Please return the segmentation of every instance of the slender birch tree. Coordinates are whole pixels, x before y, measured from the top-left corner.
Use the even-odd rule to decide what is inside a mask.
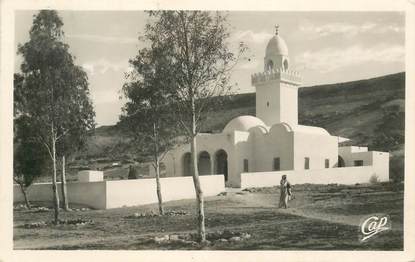
[[[15,86],[15,102],[19,111],[16,117],[27,117],[33,132],[27,135],[45,148],[51,160],[54,213],[54,222],[59,224],[59,198],[57,186],[57,160],[60,154],[64,156],[65,152],[58,152],[67,139],[76,137],[80,134],[86,132],[94,127],[94,110],[90,99],[87,75],[80,66],[75,65],[73,56],[69,52],[69,47],[64,41],[63,23],[57,12],[53,10],[43,10],[34,16],[33,24],[30,30],[28,42],[18,46],[18,53],[24,58],[20,68],[21,84]]]
[[[236,48],[236,52],[232,51],[228,42],[230,36],[226,16],[220,12],[184,11],[149,11],[150,21],[146,26],[144,37],[149,43],[152,48],[163,50],[163,61],[169,69],[166,73],[170,82],[169,93],[174,101],[171,105],[171,109],[176,115],[175,119],[180,123],[181,128],[191,144],[191,161],[193,180],[196,193],[198,221],[198,233],[200,242],[206,240],[203,191],[200,183],[198,171],[197,146],[196,138],[202,127],[205,120],[206,113],[210,110],[217,108],[220,98],[231,93],[230,72],[246,49],[241,42]]]

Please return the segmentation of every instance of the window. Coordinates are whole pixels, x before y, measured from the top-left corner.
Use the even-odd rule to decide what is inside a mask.
[[[274,158],[273,161],[273,170],[275,171],[279,171],[280,169],[280,158],[278,157],[279,158]]]
[[[269,107],[269,102],[267,102],[267,107]]]
[[[244,159],[243,162],[243,171],[245,172],[249,172],[248,159]]]
[[[354,166],[363,166],[363,160],[355,160],[354,162]]]
[[[338,156],[338,165],[336,166],[341,167],[345,167],[345,163],[344,159],[340,156]]]
[[[285,58],[283,62],[284,70],[288,70],[288,62]]]
[[[272,71],[274,67],[273,62],[272,60],[269,60],[267,64],[267,69],[268,71]]]
[[[330,166],[330,160],[329,159],[325,159],[325,168],[329,168]]]
[[[305,169],[309,169],[310,159],[309,157],[305,157],[304,168]]]

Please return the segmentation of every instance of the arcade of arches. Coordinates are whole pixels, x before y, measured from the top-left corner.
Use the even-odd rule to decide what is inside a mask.
[[[204,175],[221,174],[225,175],[224,176],[226,182],[228,178],[228,167],[227,158],[228,156],[225,150],[221,149],[215,153],[213,159],[210,155],[208,151],[203,151],[199,152],[198,157],[198,167],[199,175]],[[182,159],[183,167],[183,176],[192,176],[191,167],[191,154],[192,153],[188,152],[183,155]]]

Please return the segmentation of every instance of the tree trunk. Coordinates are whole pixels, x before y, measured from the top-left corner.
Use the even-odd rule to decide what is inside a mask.
[[[160,215],[164,215],[164,211],[162,197],[161,189],[160,176],[160,165],[158,157],[157,156],[156,165],[156,179],[157,193],[158,201],[159,211]]]
[[[194,186],[195,186],[196,195],[198,211],[198,229],[199,239],[201,242],[206,240],[205,224],[204,205],[203,192],[200,183],[197,165],[197,158],[196,141],[196,137],[195,135],[192,139],[191,146],[192,165],[193,177]]]
[[[157,131],[155,123],[153,125],[153,134],[155,139],[154,143],[154,147],[155,153],[154,151],[155,163],[156,183],[156,190],[158,199],[159,213],[160,215],[164,215],[163,203],[162,198],[161,188],[160,177],[160,167],[158,142],[158,138]]]
[[[19,183],[18,183],[21,189],[22,193],[24,197],[25,204],[28,209],[31,209],[31,207],[30,203],[28,199],[26,188],[23,184]]]
[[[198,166],[196,138],[197,133],[196,129],[195,106],[194,99],[192,99],[192,129],[191,154],[192,162],[193,180],[195,188],[197,202],[198,214],[198,230],[199,238],[200,242],[206,241],[205,221],[204,208],[204,203],[203,192],[200,183],[198,171]]]
[[[52,123],[52,152],[53,172],[53,177],[52,184],[53,192],[54,212],[54,223],[57,224],[59,223],[59,198],[57,186],[57,177],[56,158],[56,139],[54,129]]]
[[[63,207],[65,211],[69,211],[69,205],[67,195],[66,175],[65,172],[65,156],[63,156],[62,159],[62,165],[61,182],[61,187],[62,195]]]

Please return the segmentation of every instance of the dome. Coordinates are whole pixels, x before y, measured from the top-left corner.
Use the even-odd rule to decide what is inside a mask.
[[[247,131],[252,128],[257,126],[266,127],[266,126],[262,120],[256,117],[248,115],[244,115],[246,116],[240,116],[233,119],[226,125],[223,131],[224,132],[243,131]]]
[[[288,48],[283,38],[282,38],[277,34],[270,39],[267,45],[265,54],[268,58],[268,56],[277,55],[281,55],[288,56]]]
[[[323,128],[311,126],[297,125],[291,125],[287,123],[283,122],[279,123],[278,123],[272,126],[270,132],[272,132],[277,129],[279,128],[283,128],[286,132],[294,132],[310,134],[321,135],[326,135],[324,136],[330,135],[327,130],[323,129]]]
[[[310,134],[325,135],[330,135],[327,130],[323,129],[323,128],[311,126],[298,125],[293,128],[295,132],[306,133]]]

